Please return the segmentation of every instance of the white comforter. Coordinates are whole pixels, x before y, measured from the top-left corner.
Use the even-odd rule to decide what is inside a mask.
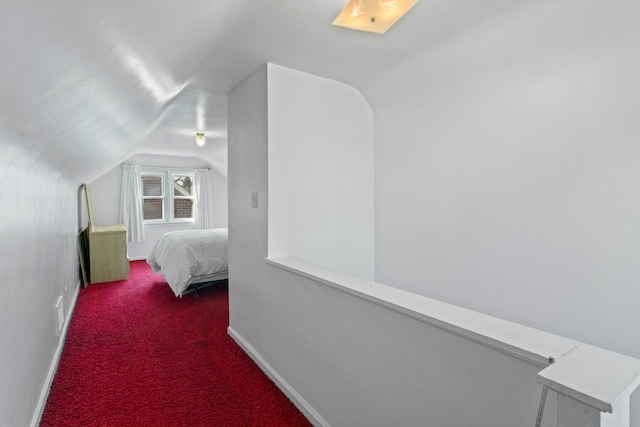
[[[228,229],[212,229],[210,230],[192,230],[172,232],[168,232],[156,242],[147,258],[147,262],[152,268],[155,273],[161,273],[174,292],[178,297],[197,278],[226,272],[228,267],[228,256],[227,251]]]

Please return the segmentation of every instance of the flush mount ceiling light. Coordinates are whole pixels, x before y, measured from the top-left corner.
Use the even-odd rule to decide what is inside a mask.
[[[350,0],[333,22],[333,25],[341,26],[351,29],[376,33],[383,34],[392,26],[410,9],[420,0]]]
[[[197,145],[200,146],[204,146],[204,145],[206,141],[204,132],[197,132],[196,135],[195,140]]]

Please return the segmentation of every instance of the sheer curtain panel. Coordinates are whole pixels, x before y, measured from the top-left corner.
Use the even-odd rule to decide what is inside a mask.
[[[125,225],[127,230],[127,242],[139,242],[145,240],[144,232],[143,217],[140,193],[141,171],[139,165],[122,165],[123,170],[121,192],[121,209],[119,222]]]
[[[212,185],[210,175],[210,171],[207,169],[197,169],[195,173],[196,199],[196,209],[194,223],[194,229],[210,229],[214,227],[213,216],[213,206]]]

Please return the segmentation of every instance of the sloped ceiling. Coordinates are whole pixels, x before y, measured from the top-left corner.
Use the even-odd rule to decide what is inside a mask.
[[[423,0],[385,35],[356,32],[332,26],[331,22],[345,4],[345,0],[302,1],[298,0],[187,0],[85,1],[4,0],[0,17],[0,139],[3,144],[19,144],[73,180],[88,182],[136,153],[200,157],[226,177],[226,96],[233,88],[267,61],[348,83],[365,93],[392,67],[402,67],[403,61],[515,7],[523,1],[490,0],[471,2],[460,0]],[[207,132],[207,144],[201,148],[194,144],[194,134],[198,129]]]

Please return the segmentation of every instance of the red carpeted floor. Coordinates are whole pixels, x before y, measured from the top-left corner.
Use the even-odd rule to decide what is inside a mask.
[[[310,426],[309,422],[236,344],[227,334],[228,318],[228,296],[226,284],[201,291],[199,297],[176,298],[162,277],[155,276],[144,261],[133,261],[131,265],[131,272],[127,281],[91,285],[81,290],[68,332],[64,349],[41,422],[42,426]]]

